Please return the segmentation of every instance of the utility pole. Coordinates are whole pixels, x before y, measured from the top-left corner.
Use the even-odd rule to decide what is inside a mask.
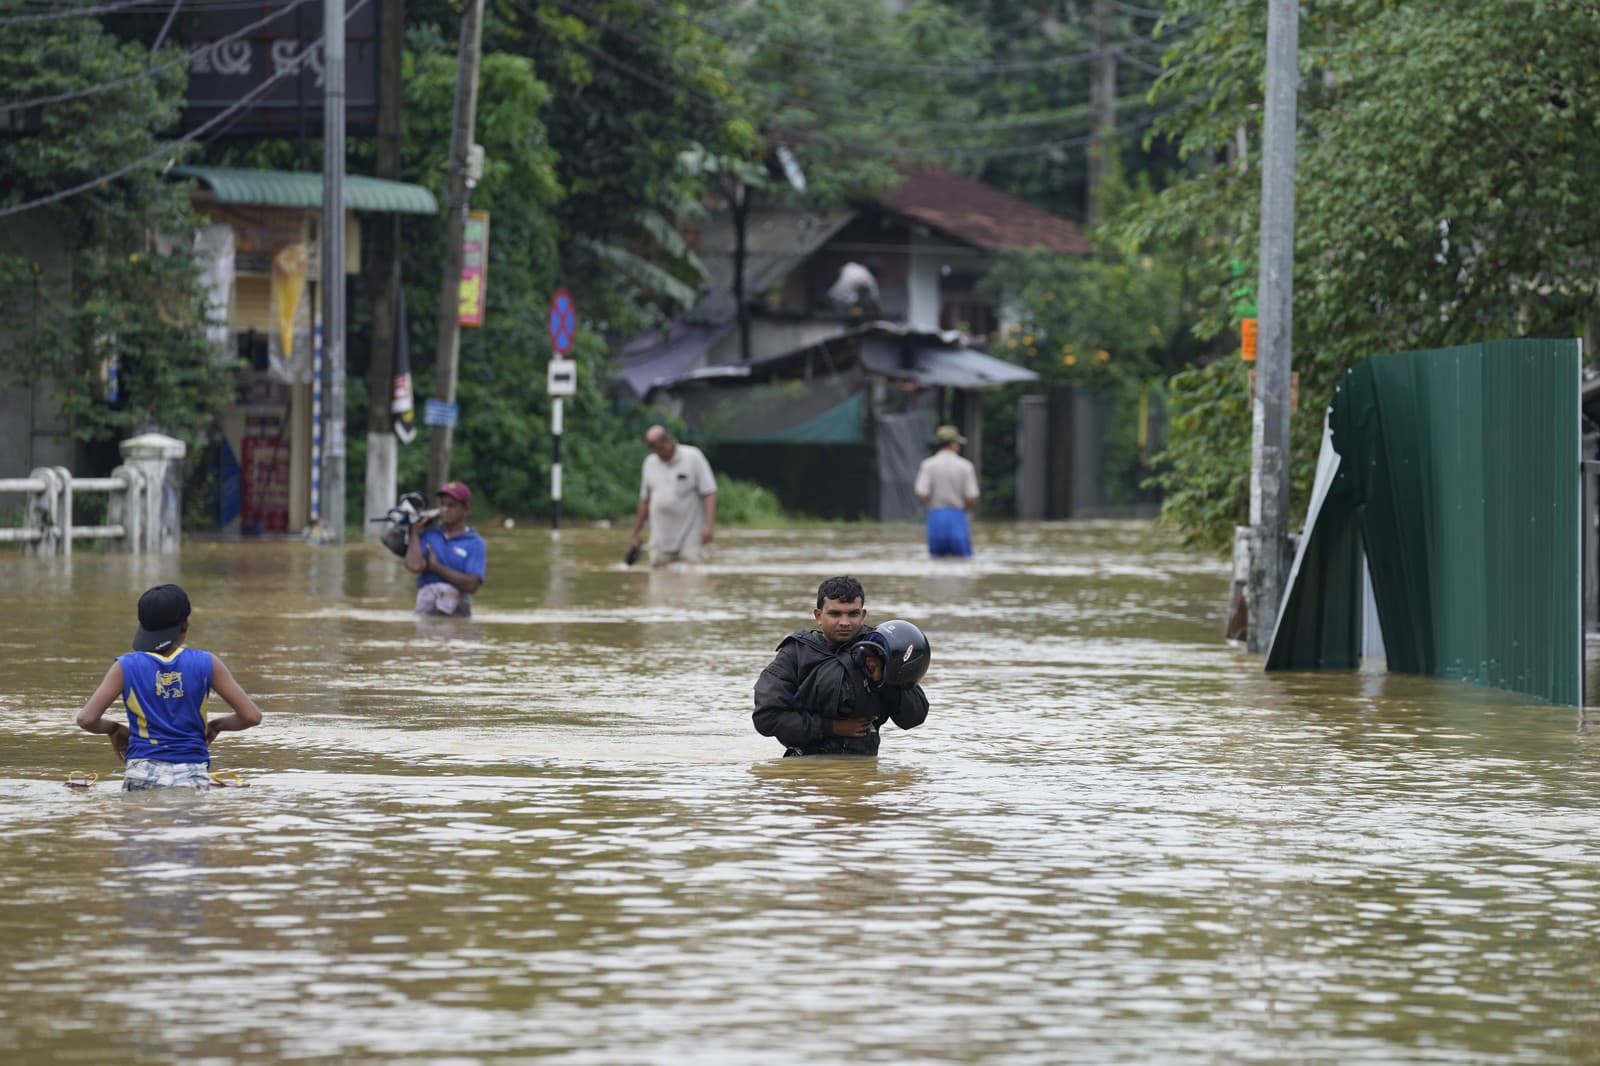
[[[1091,69],[1091,83],[1092,141],[1088,157],[1087,222],[1092,231],[1104,221],[1105,210],[1106,182],[1113,169],[1112,164],[1115,145],[1117,63],[1112,43],[1113,39],[1116,0],[1095,0],[1094,17],[1095,44]]]
[[[323,53],[324,77],[324,138],[322,240],[323,343],[326,356],[323,369],[327,383],[323,408],[323,437],[321,493],[322,540],[329,543],[343,543],[345,527],[345,483],[346,443],[345,420],[346,329],[345,302],[345,7],[344,0],[325,0]]]
[[[397,495],[397,442],[393,430],[393,417],[390,409],[399,323],[397,314],[401,276],[399,256],[400,215],[393,213],[377,217],[373,245],[373,343],[367,378],[368,392],[367,449],[364,502],[366,515],[382,515],[393,505]],[[381,0],[376,167],[377,178],[397,181],[402,177],[401,118],[404,0]],[[364,523],[370,537],[380,537],[383,526],[373,523]]]
[[[446,219],[444,255],[438,311],[438,341],[434,393],[437,399],[453,408],[456,394],[460,333],[458,308],[460,279],[463,263],[463,237],[468,195],[468,159],[474,138],[483,9],[483,0],[468,0],[463,14],[452,132],[446,183]],[[432,425],[427,491],[431,492],[448,480],[454,425]]]
[[[1253,421],[1250,497],[1250,546],[1248,651],[1260,654],[1268,649],[1283,597],[1290,564],[1288,548],[1290,387],[1291,383],[1295,188],[1298,0],[1269,0],[1265,89],[1258,292],[1258,349]]]

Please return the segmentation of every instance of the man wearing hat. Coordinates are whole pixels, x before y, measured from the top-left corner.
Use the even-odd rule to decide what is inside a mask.
[[[418,575],[415,613],[422,615],[442,615],[470,618],[473,594],[482,586],[486,572],[486,547],[480,535],[467,524],[472,492],[463,482],[449,481],[436,492],[437,509],[420,514],[408,530],[405,564],[409,571]]]
[[[974,465],[958,453],[967,440],[954,425],[940,425],[936,431],[936,452],[921,463],[914,485],[914,493],[928,509],[926,531],[930,555],[937,557],[969,557],[972,551],[967,513],[975,509],[979,496],[978,482]]]

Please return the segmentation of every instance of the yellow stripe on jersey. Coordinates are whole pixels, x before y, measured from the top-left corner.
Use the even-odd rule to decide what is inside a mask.
[[[126,702],[130,717],[134,722],[140,737],[150,741],[153,745],[160,743],[150,738],[146,713],[140,704],[135,693],[130,690]]]

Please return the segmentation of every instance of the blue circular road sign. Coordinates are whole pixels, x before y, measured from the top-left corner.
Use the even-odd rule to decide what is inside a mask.
[[[549,314],[549,334],[553,350],[559,355],[566,356],[571,350],[575,339],[576,325],[576,314],[575,303],[570,293],[565,288],[557,290],[551,300]]]

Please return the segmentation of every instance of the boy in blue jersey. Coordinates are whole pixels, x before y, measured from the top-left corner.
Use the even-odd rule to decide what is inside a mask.
[[[437,511],[420,514],[410,527],[404,561],[408,570],[417,575],[417,591],[414,612],[419,615],[447,615],[466,618],[471,616],[473,596],[480,588],[486,575],[486,547],[480,535],[467,524],[472,491],[462,482],[450,481],[436,492]]]
[[[184,646],[191,608],[185,591],[173,583],[149,588],[138,601],[139,627],[133,641],[134,651],[119,657],[75,718],[80,729],[109,736],[116,754],[126,763],[123,788],[130,791],[167,787],[211,788],[209,743],[222,731],[239,731],[259,724],[263,715],[217,655]],[[222,697],[234,713],[207,721],[202,705],[212,690]],[[105,720],[103,713],[120,697],[127,711],[128,725]]]

